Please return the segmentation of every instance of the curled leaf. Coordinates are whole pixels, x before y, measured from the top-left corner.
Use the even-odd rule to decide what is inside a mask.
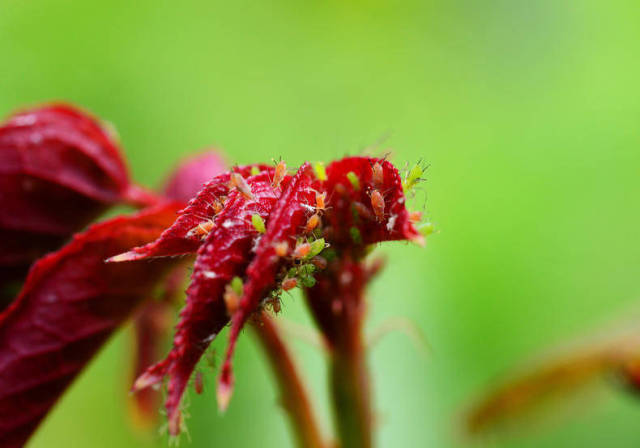
[[[180,404],[185,389],[196,364],[210,343],[231,319],[228,348],[219,378],[217,391],[219,408],[226,408],[233,390],[232,360],[238,335],[246,322],[265,303],[279,310],[278,293],[299,286],[325,295],[338,283],[344,287],[352,280],[358,282],[358,290],[362,291],[367,275],[360,263],[366,245],[387,240],[421,240],[406,211],[399,173],[388,161],[363,157],[351,157],[331,164],[316,175],[308,163],[302,165],[294,177],[286,175],[284,162],[278,163],[276,169],[257,165],[239,168],[216,177],[204,187],[181,213],[175,223],[154,242],[109,259],[114,262],[176,255],[198,251],[185,306],[181,312],[172,348],[166,359],[147,369],[134,383],[134,390],[144,389],[168,377],[166,406],[171,434],[177,434],[181,427]],[[341,333],[338,327],[354,324],[358,329],[363,307],[358,299],[351,304],[337,303],[343,310],[351,312],[348,320],[336,318],[336,303],[313,304],[312,309],[325,316],[316,316],[325,332]],[[359,215],[355,214],[353,204],[364,203]],[[327,273],[315,273],[327,268]]]
[[[119,217],[91,227],[61,249],[39,260],[33,267],[18,298],[0,316],[0,445],[9,447],[22,445],[66,388],[110,335],[142,300],[150,296],[154,287],[174,261],[169,259],[156,261],[120,264],[105,264],[104,259],[132,246],[142,244],[157,237],[172,220],[177,204],[166,203],[131,216]]]
[[[159,382],[166,374],[169,378],[166,404],[169,422],[169,432],[174,435],[178,434],[180,429],[180,402],[186,386],[196,364],[208,346],[229,320],[227,309],[223,296],[226,286],[236,276],[242,276],[251,257],[251,250],[258,233],[252,222],[252,215],[257,214],[266,220],[277,198],[277,194],[271,183],[269,171],[247,179],[252,191],[253,199],[249,199],[237,190],[231,191],[224,209],[216,219],[215,224],[198,251],[192,278],[192,282],[187,292],[187,302],[180,314],[180,321],[177,326],[173,347],[167,358],[149,369],[134,384],[135,391]]]
[[[162,357],[172,329],[174,310],[182,299],[183,285],[187,275],[187,264],[193,263],[192,259],[186,258],[171,271],[163,284],[160,297],[143,305],[135,314],[133,321],[133,344],[134,348],[131,373],[133,377],[130,384],[143,374],[146,369]],[[225,171],[224,162],[217,152],[211,150],[189,158],[181,163],[170,176],[164,189],[164,195],[168,198],[185,204],[200,191],[206,182]],[[134,422],[138,427],[147,428],[155,424],[159,414],[158,409],[161,402],[161,391],[153,388],[147,388],[135,394],[130,394],[130,408]]]
[[[332,243],[339,246],[366,245],[386,241],[407,240],[422,244],[423,238],[409,218],[402,186],[402,179],[397,169],[387,160],[365,157],[349,157],[330,163],[326,169],[327,180],[323,187],[328,195],[327,221],[330,226]],[[377,172],[374,179],[374,166]]]
[[[223,209],[228,196],[231,190],[230,183],[232,173],[227,172],[217,176],[207,183],[189,203],[186,208],[180,211],[177,220],[155,241],[144,246],[135,248],[109,260],[115,262],[137,260],[152,257],[159,257],[179,255],[196,252],[201,245],[204,239],[213,226],[213,222]],[[249,176],[253,168],[257,167],[267,175],[273,172],[273,168],[265,165],[252,165],[234,168],[233,172],[245,176]]]
[[[123,202],[143,203],[154,202],[153,197],[131,183],[119,148],[113,137],[97,120],[86,113],[69,105],[59,104],[32,109],[15,114],[0,126],[0,269],[20,269],[23,276],[31,263],[46,252],[56,249],[75,232],[81,229],[114,203]]]
[[[490,389],[483,398],[474,403],[466,415],[465,424],[467,432],[473,435],[479,435],[514,426],[534,420],[542,411],[548,413],[552,404],[571,401],[569,399],[606,378],[620,378],[633,388],[636,380],[634,376],[640,357],[639,341],[640,337],[636,330],[592,341],[582,346],[544,360]]]
[[[260,240],[254,258],[246,271],[247,279],[239,310],[233,315],[227,352],[220,376],[218,387],[218,401],[220,409],[225,409],[232,392],[233,383],[232,366],[231,362],[238,335],[249,316],[257,309],[261,299],[267,295],[269,291],[275,287],[277,273],[288,261],[276,254],[276,244],[281,243],[286,243],[293,249],[297,237],[303,233],[308,213],[308,207],[315,203],[316,192],[313,187],[314,181],[311,166],[306,162],[283,188],[282,194],[271,212],[266,231]]]

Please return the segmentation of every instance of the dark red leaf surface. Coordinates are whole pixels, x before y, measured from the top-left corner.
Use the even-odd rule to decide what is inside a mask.
[[[182,299],[183,285],[188,273],[187,266],[193,264],[193,259],[189,257],[184,259],[166,278],[162,299],[148,302],[137,311],[133,319],[135,352],[134,352],[131,384],[153,364],[162,358],[173,327],[173,311]],[[226,171],[222,157],[216,151],[210,150],[182,162],[171,175],[165,185],[164,193],[167,198],[187,204],[210,180]],[[160,414],[161,393],[159,389],[149,387],[130,395],[131,399],[133,419],[137,426],[147,429],[155,424]]]
[[[246,282],[239,309],[233,316],[229,339],[229,343],[218,386],[218,406],[224,409],[229,401],[233,386],[232,366],[231,362],[238,335],[250,315],[257,309],[262,298],[266,296],[276,285],[276,275],[283,265],[290,263],[290,259],[278,256],[275,251],[275,244],[280,243],[287,243],[290,253],[296,245],[296,238],[304,233],[307,217],[314,213],[309,211],[315,204],[316,190],[313,189],[315,178],[309,164],[305,163],[300,168],[295,176],[283,186],[282,193],[269,218],[266,231],[258,244],[255,256],[246,270]]]
[[[22,112],[14,115],[0,127],[0,268],[20,269],[23,275],[29,265],[42,254],[57,248],[73,234],[93,220],[111,204],[122,201],[147,203],[153,199],[142,190],[130,184],[127,170],[114,138],[93,118],[83,111],[67,105],[51,105]]]
[[[229,184],[231,173],[227,172],[217,176],[203,186],[199,192],[179,214],[178,218],[171,227],[166,230],[158,240],[141,247],[137,247],[130,251],[119,255],[111,260],[116,262],[136,260],[151,257],[173,256],[196,252],[203,241],[203,235],[195,231],[198,227],[216,216],[216,203],[224,203],[231,189]],[[235,167],[233,171],[241,174],[245,177],[249,176],[252,170],[256,168],[272,175],[273,167],[262,165],[249,165],[251,166]]]
[[[150,297],[154,287],[174,261],[170,259],[116,264],[103,263],[105,259],[130,247],[152,241],[171,223],[175,215],[177,204],[166,203],[131,216],[119,217],[91,227],[58,251],[43,258],[34,265],[18,298],[0,316],[0,446],[6,447],[21,446],[70,383],[86,364],[116,327],[121,324],[141,300]]]
[[[167,181],[164,201],[131,183],[115,137],[106,126],[82,111],[66,105],[50,105],[16,114],[0,126],[0,310],[6,297],[13,297],[29,266],[46,252],[55,250],[110,206],[121,202],[150,207],[137,215],[116,218],[94,226],[34,264],[16,300],[0,316],[0,446],[21,446],[74,378],[118,325],[159,285],[164,287],[164,301],[148,303],[134,314],[137,334],[136,374],[142,373],[133,386],[137,391],[168,378],[166,404],[170,434],[177,435],[182,427],[180,405],[194,368],[215,336],[231,321],[228,347],[218,384],[219,408],[225,409],[233,390],[232,359],[237,339],[246,322],[268,302],[277,311],[279,294],[298,285],[307,287],[310,308],[330,344],[337,345],[360,329],[363,313],[362,293],[368,274],[362,261],[368,245],[391,240],[423,241],[407,213],[400,173],[385,159],[352,156],[332,163],[316,176],[307,162],[292,176],[287,175],[286,164],[238,166],[223,174],[224,162],[212,151],[187,160]],[[186,275],[184,254],[196,254],[191,281],[168,356],[157,364],[159,345],[168,328],[167,318]],[[141,416],[150,417],[158,399],[157,391],[145,390],[134,399]],[[333,258],[312,257],[326,246],[332,247]],[[337,292],[341,303],[326,299]]]
[[[348,265],[361,269],[360,262],[367,245],[390,240],[410,240],[422,243],[422,237],[409,219],[400,175],[395,167],[385,160],[365,157],[349,157],[327,166],[326,179],[318,180],[308,164],[303,164],[294,177],[285,175],[281,181],[273,182],[274,168],[261,167],[262,173],[247,179],[250,191],[242,191],[232,185],[230,173],[220,175],[206,185],[181,213],[177,220],[157,241],[110,259],[118,261],[177,255],[197,250],[197,257],[185,307],[182,311],[171,351],[165,360],[148,369],[136,382],[133,389],[141,389],[161,381],[165,376],[169,378],[166,403],[170,434],[179,434],[181,426],[180,402],[193,370],[209,344],[232,318],[228,349],[218,383],[218,404],[224,410],[233,390],[232,359],[238,335],[246,322],[281,284],[288,274],[289,269],[311,261],[296,255],[299,249],[323,236],[338,256],[338,261],[330,263],[327,273],[318,273],[318,286],[313,290],[329,294],[325,290],[338,282],[348,285]],[[325,315],[316,317],[325,331],[334,331],[343,321],[334,319],[336,305],[327,303],[318,305],[317,310]],[[225,290],[235,275],[244,281],[243,293],[232,309],[224,302]],[[256,213],[266,224],[265,234],[260,235],[251,218]],[[252,168],[245,167],[236,170],[246,177]],[[351,309],[360,313],[359,303],[354,303]],[[346,265],[340,260],[351,260]]]
[[[169,377],[166,404],[169,422],[169,432],[174,435],[180,433],[180,401],[196,364],[208,346],[229,320],[223,295],[226,286],[234,276],[242,276],[252,256],[251,252],[258,232],[252,223],[252,215],[257,214],[266,220],[280,192],[271,186],[271,172],[265,171],[246,180],[252,191],[253,199],[248,199],[237,190],[231,190],[223,211],[215,218],[215,225],[202,244],[198,252],[192,277],[192,282],[187,292],[186,305],[181,312],[172,349],[167,358],[149,369],[136,382],[134,389],[142,389],[159,382],[165,375]]]
[[[326,173],[328,178],[323,187],[328,196],[328,205],[327,218],[330,224],[331,234],[329,238],[334,245],[347,247],[354,244],[351,228],[357,228],[364,245],[395,240],[408,240],[422,244],[423,238],[410,221],[406,207],[400,172],[389,162],[382,159],[363,157],[348,157],[327,165]],[[378,220],[372,202],[372,195],[376,189],[384,199],[384,214]],[[383,171],[382,183],[378,184],[373,180],[373,168],[377,162]],[[349,172],[353,172],[359,181],[359,188],[355,188],[347,178]],[[360,208],[366,210],[365,214],[358,211],[357,204],[361,204]]]

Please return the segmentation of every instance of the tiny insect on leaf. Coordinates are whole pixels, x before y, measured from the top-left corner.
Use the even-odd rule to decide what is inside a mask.
[[[313,167],[316,177],[321,181],[325,181],[327,180],[327,176],[325,167],[324,163],[319,161],[319,162],[314,163]]]
[[[355,190],[360,190],[361,187],[359,178],[358,177],[353,171],[349,171],[346,175],[350,183]]]
[[[266,229],[264,221],[261,216],[257,214],[253,214],[251,217],[252,223],[255,229],[261,234],[266,232]]]

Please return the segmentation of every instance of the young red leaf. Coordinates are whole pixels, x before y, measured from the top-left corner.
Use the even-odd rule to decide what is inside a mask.
[[[244,179],[245,172],[220,175],[204,187],[173,225],[157,241],[110,259],[120,261],[174,255],[199,248],[185,307],[182,311],[171,351],[165,360],[148,369],[135,383],[134,389],[142,389],[169,377],[166,402],[170,434],[178,434],[181,426],[180,401],[196,364],[210,343],[232,317],[227,352],[218,383],[218,400],[221,410],[228,404],[233,389],[232,358],[238,336],[244,324],[281,281],[288,280],[287,287],[298,284],[311,289],[319,281],[314,291],[326,292],[337,284],[347,285],[349,276],[362,278],[359,295],[364,287],[366,275],[354,275],[364,272],[360,263],[366,245],[382,241],[409,239],[419,242],[420,236],[409,219],[399,172],[385,160],[360,157],[352,157],[330,164],[321,179],[315,178],[309,164],[304,164],[293,178],[285,175],[277,179],[273,168],[265,169],[260,175]],[[354,300],[353,304],[337,303],[352,315],[346,320],[334,319],[335,307],[332,302],[311,307],[321,315],[316,317],[327,332],[339,333],[334,327],[346,324],[359,328],[363,308],[360,300]],[[339,259],[328,264],[325,259],[311,260],[325,248],[325,238],[336,250]],[[330,271],[315,279],[312,272],[328,267]],[[235,276],[240,284],[229,289]]]
[[[74,233],[93,220],[110,205],[122,201],[149,203],[152,198],[130,182],[120,151],[111,135],[93,118],[84,112],[71,106],[61,104],[42,107],[18,113],[0,126],[0,268],[21,267],[23,275],[31,263],[41,255],[57,248]]]
[[[17,299],[0,316],[0,445],[6,447],[21,446],[71,382],[96,352],[115,328],[119,326],[141,300],[151,296],[153,288],[175,261],[171,259],[119,264],[105,264],[104,259],[128,248],[154,239],[170,224],[177,209],[177,204],[167,203],[130,216],[119,217],[91,227],[58,251],[41,259],[33,266]]]
[[[219,175],[209,181],[179,214],[177,220],[155,241],[144,246],[135,248],[128,252],[119,255],[110,260],[115,262],[137,260],[152,257],[158,257],[179,255],[196,252],[203,242],[203,238],[213,225],[213,221],[217,214],[221,212],[231,189],[230,185],[231,173],[227,172]],[[270,175],[273,171],[273,167],[262,165],[248,165],[250,166],[235,167],[232,172],[240,174],[244,177],[250,176],[252,170],[257,169]]]
[[[225,409],[232,393],[233,379],[231,362],[237,338],[241,329],[248,318],[258,307],[260,301],[276,284],[276,276],[280,268],[290,262],[276,254],[276,246],[280,243],[286,243],[290,249],[294,248],[298,236],[304,234],[306,222],[310,214],[309,210],[316,201],[316,183],[310,165],[306,163],[301,166],[296,175],[283,185],[282,194],[274,207],[268,222],[266,232],[261,238],[256,251],[256,255],[247,269],[246,273],[247,279],[239,309],[232,317],[232,324],[229,337],[229,343],[218,386],[218,404],[221,409]]]
[[[172,330],[172,322],[173,310],[177,305],[187,273],[186,265],[194,262],[189,257],[176,266],[167,277],[161,299],[152,301],[146,304],[137,311],[133,320],[135,351],[133,355],[133,363],[131,384],[164,354],[164,348]],[[171,175],[166,183],[164,193],[167,198],[181,202],[185,204],[200,191],[207,182],[225,170],[223,159],[219,154],[211,150],[190,158],[181,163]],[[145,429],[152,426],[159,416],[158,409],[161,402],[161,391],[153,388],[147,388],[130,396],[131,410],[134,422]]]
[[[423,238],[411,222],[406,206],[401,177],[397,169],[387,160],[365,157],[349,157],[330,163],[326,169],[327,177],[324,188],[328,196],[328,205],[327,218],[331,232],[330,240],[336,245],[343,246],[363,245],[394,240],[408,240],[423,244]]]
[[[231,191],[223,210],[216,218],[214,226],[199,249],[192,277],[192,282],[187,292],[187,302],[180,314],[180,321],[177,326],[173,348],[165,360],[152,367],[135,382],[134,390],[142,389],[158,382],[166,375],[169,377],[166,405],[169,422],[169,432],[174,435],[180,433],[180,402],[186,386],[196,364],[208,346],[229,320],[227,309],[223,296],[227,285],[234,276],[242,276],[251,258],[251,251],[259,232],[253,225],[252,216],[257,214],[266,221],[279,193],[271,185],[271,173],[266,171],[258,175],[248,178],[247,182],[251,189],[253,199],[249,199],[238,190]]]

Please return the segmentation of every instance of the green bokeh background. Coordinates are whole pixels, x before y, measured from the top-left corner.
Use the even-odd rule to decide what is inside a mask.
[[[223,148],[232,162],[244,163],[283,156],[292,166],[306,159],[328,159],[356,153],[388,133],[394,161],[401,165],[421,158],[432,165],[413,207],[424,208],[440,230],[423,249],[402,244],[379,249],[390,257],[388,268],[371,289],[369,333],[389,316],[409,316],[428,337],[434,352],[424,360],[404,335],[394,332],[373,349],[370,359],[378,414],[380,447],[450,447],[463,445],[455,424],[462,406],[502,371],[546,347],[588,331],[632,306],[639,297],[640,259],[640,126],[640,10],[636,1],[357,1],[114,1],[105,2],[0,0],[0,110],[4,115],[19,107],[52,99],[65,99],[86,107],[117,126],[135,178],[149,186],[158,185],[178,159],[211,144]],[[119,332],[69,390],[29,444],[33,447],[166,447],[165,437],[144,437],[131,430],[126,409],[128,332]],[[237,363],[237,389],[227,415],[216,412],[211,374],[204,395],[191,397],[189,427],[193,446],[291,446],[288,431],[266,364],[249,334],[240,341]],[[485,443],[492,447],[637,447],[640,443],[640,400],[614,392],[546,429]],[[294,346],[309,377],[328,425],[323,358],[316,350],[296,341]],[[285,318],[308,324],[309,320],[296,295],[284,301]]]

